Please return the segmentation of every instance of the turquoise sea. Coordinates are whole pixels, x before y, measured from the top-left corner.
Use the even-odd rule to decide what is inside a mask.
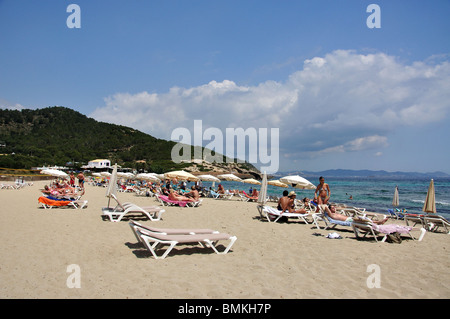
[[[369,211],[380,213],[387,213],[387,209],[392,208],[392,203],[395,187],[399,188],[400,209],[405,209],[410,213],[422,213],[422,209],[427,193],[430,182],[430,179],[403,179],[369,178],[339,178],[325,177],[325,182],[330,185],[331,195],[331,201],[357,207],[362,207]],[[450,178],[435,178],[434,182],[437,213],[447,218],[450,218]],[[237,182],[223,181],[224,189],[238,189],[248,191],[251,187],[255,187],[259,190],[260,186]],[[307,190],[295,189],[290,186],[287,190],[294,190],[297,194],[297,199],[314,196],[314,190]],[[268,185],[268,195],[273,195],[280,196],[286,188],[282,188]],[[313,184],[317,185],[317,178],[310,179]],[[212,184],[208,182],[203,182],[203,185],[208,187]],[[352,200],[349,199],[350,195],[354,196]],[[217,189],[218,182],[214,187]]]

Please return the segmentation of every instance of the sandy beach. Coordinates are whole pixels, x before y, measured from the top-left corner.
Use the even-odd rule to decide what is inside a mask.
[[[357,241],[350,227],[338,227],[333,230],[316,229],[313,225],[300,222],[272,223],[261,221],[255,203],[233,200],[217,200],[206,198],[199,208],[166,207],[162,220],[153,222],[141,218],[141,223],[168,228],[210,228],[237,236],[237,240],[228,255],[217,255],[212,250],[191,246],[177,246],[166,259],[155,260],[143,246],[138,244],[126,220],[114,223],[101,217],[101,207],[106,206],[105,188],[86,185],[86,193],[83,198],[89,201],[86,209],[41,209],[37,199],[45,182],[36,182],[20,190],[0,190],[1,259],[0,270],[0,298],[8,299],[23,298],[79,298],[228,299],[379,298],[450,298],[449,256],[450,236],[442,233],[427,233],[421,242],[406,239],[400,244],[378,243],[373,239]],[[132,193],[119,193],[119,199],[146,206],[159,204],[151,197],[140,197]],[[81,288],[68,288],[68,265],[79,265]],[[380,272],[380,288],[370,288],[366,281],[373,274],[368,265],[378,265]],[[325,237],[329,232],[338,232],[344,239],[329,239]],[[324,236],[313,236],[316,232]]]

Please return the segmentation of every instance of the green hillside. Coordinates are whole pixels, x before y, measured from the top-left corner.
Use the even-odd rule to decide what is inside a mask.
[[[110,159],[112,163],[117,163],[125,167],[150,170],[154,172],[162,172],[173,169],[180,169],[190,164],[176,164],[171,161],[171,151],[176,142],[159,139],[131,128],[97,121],[71,109],[64,107],[49,107],[35,110],[25,109],[20,111],[14,110],[0,110],[0,167],[13,168],[30,168],[35,166],[48,165],[67,166],[67,163],[73,163],[75,169],[94,159],[101,158]]]

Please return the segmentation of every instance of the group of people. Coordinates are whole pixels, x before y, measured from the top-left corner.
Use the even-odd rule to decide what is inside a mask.
[[[85,176],[84,175],[81,171],[77,176],[76,178],[78,179],[78,186],[83,189],[84,189]],[[73,172],[71,172],[69,176],[69,182],[71,187],[75,187],[75,176]]]
[[[320,176],[318,185],[315,190],[314,195],[314,199],[311,201],[309,198],[305,197],[302,201],[304,205],[309,203],[315,206],[320,205],[327,205],[329,202],[331,194],[329,184],[325,183],[324,177]],[[289,193],[286,189],[283,193],[283,197],[279,198],[277,209],[284,212],[295,213],[299,213],[303,214],[307,213],[306,209],[301,209],[295,210],[295,204],[296,194],[293,190]]]
[[[331,193],[329,185],[325,182],[322,176],[319,179],[319,184],[316,188],[314,195],[314,199],[310,200],[307,196],[302,201],[305,206],[309,204],[315,206],[317,211],[319,210],[319,206],[329,217],[335,220],[348,222],[352,222],[354,218],[343,215],[337,212],[338,208],[336,204],[330,204],[329,202]],[[277,209],[283,212],[305,214],[309,212],[303,208],[295,209],[295,204],[296,194],[294,191],[288,192],[286,189],[283,193],[283,197],[280,198],[278,202]],[[375,221],[374,219],[372,222],[378,225],[384,224],[389,218],[384,219]]]
[[[74,198],[78,197],[83,195],[85,191],[84,188],[77,189],[77,187],[73,186],[73,187],[69,184],[67,182],[63,181],[64,182],[56,182],[50,185],[45,185],[43,190],[42,188],[41,192],[45,195],[56,199],[63,198],[67,199]]]
[[[200,197],[200,195],[198,191],[195,186],[191,186],[191,191],[182,195],[180,194],[172,188],[170,188],[168,196],[169,199],[175,201],[180,201],[195,202],[199,201]]]

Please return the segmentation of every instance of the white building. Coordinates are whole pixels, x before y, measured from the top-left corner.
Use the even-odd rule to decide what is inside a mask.
[[[87,167],[88,168],[109,168],[111,167],[111,163],[110,160],[104,159],[94,159],[96,160],[89,161]]]

